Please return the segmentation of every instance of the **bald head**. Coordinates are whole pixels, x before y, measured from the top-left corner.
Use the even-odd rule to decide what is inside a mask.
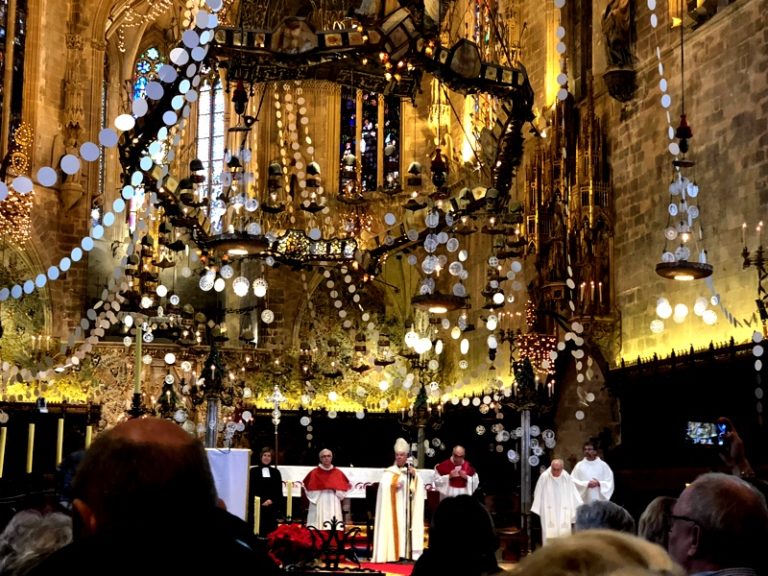
[[[738,477],[717,473],[708,473],[699,477],[683,491],[674,506],[668,547],[671,556],[691,573],[695,572],[736,567],[751,567],[758,570],[764,561],[764,547],[768,537],[768,509],[763,495],[753,486]]]
[[[121,438],[131,442],[153,444],[170,447],[179,447],[197,444],[197,440],[177,425],[167,420],[155,418],[131,419],[118,425],[106,433],[113,438]]]
[[[89,515],[92,531],[103,530],[127,529],[131,526],[158,525],[171,521],[177,523],[194,516],[204,516],[205,512],[216,505],[217,500],[215,487],[205,450],[200,442],[169,421],[152,418],[132,420],[121,424],[99,436],[90,447],[77,473],[73,486],[76,507],[80,513]]]

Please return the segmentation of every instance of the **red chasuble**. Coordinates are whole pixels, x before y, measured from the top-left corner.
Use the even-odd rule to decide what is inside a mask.
[[[337,491],[348,491],[351,486],[349,481],[343,472],[336,467],[326,470],[318,466],[308,473],[303,482],[305,490],[310,491],[332,490]]]
[[[436,466],[437,473],[441,476],[447,476],[458,466],[449,458]],[[465,488],[467,485],[467,479],[458,476],[449,478],[449,486],[457,488]],[[460,468],[465,472],[467,476],[472,476],[476,473],[474,469],[465,459]]]

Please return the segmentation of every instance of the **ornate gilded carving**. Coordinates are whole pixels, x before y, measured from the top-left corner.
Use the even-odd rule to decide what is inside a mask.
[[[16,187],[8,191],[8,196],[0,205],[0,235],[8,241],[18,246],[22,246],[29,239],[31,226],[31,211],[33,206],[34,190],[30,185],[30,190],[23,194],[17,191]],[[30,154],[33,141],[33,131],[29,124],[22,121],[19,127],[14,131],[11,149],[4,159],[0,170],[2,177],[27,175],[29,168]]]

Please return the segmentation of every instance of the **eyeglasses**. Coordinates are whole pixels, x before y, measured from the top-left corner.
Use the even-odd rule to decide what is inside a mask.
[[[453,457],[456,458],[464,458],[464,455],[462,454],[455,454],[454,452]]]

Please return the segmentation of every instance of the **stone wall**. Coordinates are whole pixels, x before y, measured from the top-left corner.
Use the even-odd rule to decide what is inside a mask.
[[[637,2],[637,26],[638,90],[635,99],[625,106],[602,95],[599,112],[606,127],[616,203],[615,249],[617,305],[622,315],[622,356],[628,360],[708,345],[709,341],[722,342],[733,336],[737,342],[747,340],[753,328],[730,326],[723,307],[737,318],[752,317],[756,295],[756,271],[742,271],[740,226],[746,221],[751,231],[768,214],[765,210],[768,164],[764,150],[768,136],[768,52],[766,48],[767,0],[741,0],[719,11],[713,19],[685,35],[685,108],[694,134],[689,157],[697,161],[693,174],[701,189],[700,204],[706,250],[715,270],[711,285],[703,281],[682,284],[660,278],[653,270],[661,255],[668,202],[667,186],[672,174],[671,157],[666,150],[668,144],[666,115],[660,104],[659,74],[656,51],[658,45],[673,101],[670,111],[672,126],[679,124],[680,100],[680,29],[671,30],[663,7],[656,8],[660,24],[654,31],[649,24],[650,13],[644,2]],[[656,299],[665,295],[673,304],[684,302],[690,310],[687,320],[678,326],[668,319],[664,333],[654,336],[648,327],[655,316]],[[712,296],[710,287],[721,296],[717,325],[708,328],[691,310],[697,296]],[[756,247],[756,234],[751,232],[751,248]]]

